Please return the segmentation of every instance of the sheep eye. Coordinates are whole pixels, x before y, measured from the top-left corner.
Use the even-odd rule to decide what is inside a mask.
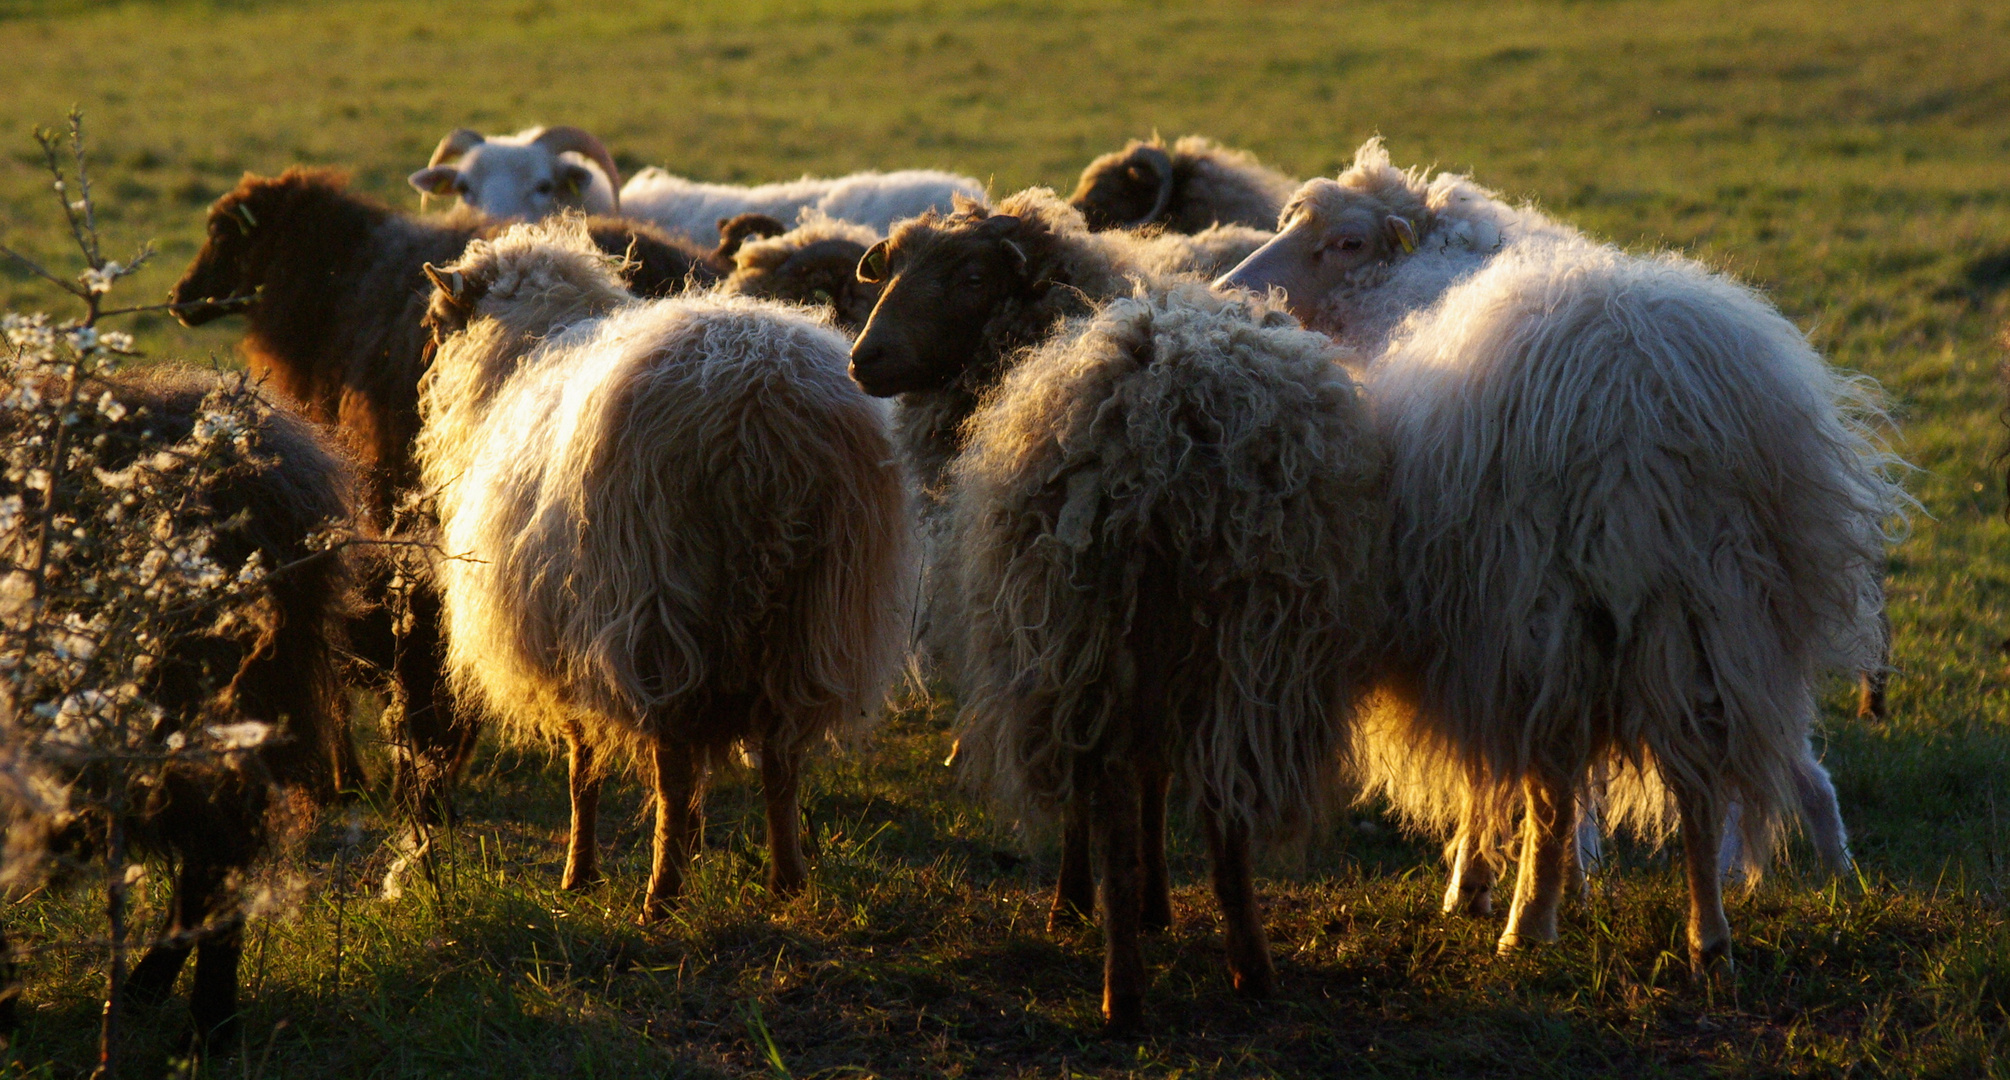
[[[539,194],[551,194],[555,189],[554,184],[550,181],[541,181],[535,185],[535,191]]]
[[[1339,250],[1344,251],[1352,251],[1361,249],[1363,246],[1363,242],[1360,238],[1354,237],[1342,238],[1338,245]]]
[[[980,271],[972,271],[967,273],[964,279],[964,284],[968,287],[976,287],[981,286],[984,282],[984,274]]]

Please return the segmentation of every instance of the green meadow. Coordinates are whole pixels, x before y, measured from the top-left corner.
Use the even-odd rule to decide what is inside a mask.
[[[1885,721],[1860,721],[1841,677],[1825,699],[1825,749],[1860,866],[1847,881],[1821,879],[1804,849],[1731,907],[1738,971],[1721,985],[1693,985],[1684,971],[1680,874],[1667,852],[1626,844],[1565,912],[1562,943],[1504,958],[1492,950],[1500,921],[1441,917],[1435,844],[1402,836],[1372,806],[1345,811],[1302,846],[1268,855],[1260,882],[1283,993],[1255,1004],[1229,991],[1201,845],[1182,820],[1174,854],[1176,927],[1146,947],[1156,974],[1142,1038],[1099,1037],[1100,936],[1043,930],[1056,840],[998,815],[943,768],[954,702],[909,687],[873,735],[826,755],[806,789],[813,886],[785,903],[765,895],[759,798],[745,769],[719,776],[690,898],[667,924],[634,926],[649,852],[636,786],[623,784],[602,824],[608,883],[578,896],[557,890],[565,814],[563,770],[536,748],[485,747],[433,874],[412,877],[402,900],[379,899],[394,824],[366,791],[264,872],[277,900],[247,931],[243,1049],[195,1067],[173,1060],[180,1005],[134,1018],[123,1075],[247,1077],[593,1077],[2010,1076],[2010,642],[2010,530],[2003,522],[2001,332],[2010,315],[2010,5],[1974,0],[1911,0],[1855,5],[1796,0],[1203,4],[945,0],[605,4],[0,0],[0,243],[75,272],[32,130],[84,108],[102,228],[119,253],[154,240],[156,260],[122,289],[134,304],[161,298],[201,243],[205,206],[246,172],[338,165],[359,189],[416,211],[405,180],[448,129],[576,123],[603,137],[626,172],[650,163],[705,180],[755,181],[876,167],[938,166],[986,179],[998,195],[1035,184],[1067,189],[1088,159],[1139,135],[1207,133],[1301,177],[1337,172],[1364,138],[1380,133],[1397,161],[1454,169],[1636,250],[1676,248],[1766,290],[1832,360],[1884,384],[1921,508],[1891,553],[1892,711]],[[101,899],[82,883],[40,889],[6,910],[7,934],[27,946],[25,1020],[0,1076],[83,1077],[92,1068],[105,962]],[[130,327],[151,357],[232,364],[239,319],[195,331],[142,315]],[[18,265],[0,261],[5,310],[62,312],[62,298]],[[372,701],[358,699],[359,739],[381,765]],[[157,872],[139,889],[150,920],[167,898]]]

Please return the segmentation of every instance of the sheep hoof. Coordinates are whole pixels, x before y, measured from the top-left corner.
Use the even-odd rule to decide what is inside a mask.
[[[1106,993],[1103,1008],[1104,1019],[1103,1034],[1114,1038],[1135,1034],[1143,1029],[1142,994],[1111,995]]]
[[[1497,949],[1498,955],[1508,955],[1525,947],[1535,947],[1553,944],[1558,940],[1554,930],[1547,934],[1510,931],[1500,937]]]
[[[591,870],[583,872],[569,872],[564,875],[561,885],[562,891],[573,892],[579,892],[587,890],[598,884],[601,879],[597,873]]]
[[[1248,999],[1262,1000],[1274,997],[1277,991],[1274,971],[1266,965],[1246,971],[1237,971],[1232,973],[1232,983],[1237,994]]]
[[[1691,976],[1698,982],[1723,982],[1736,973],[1731,954],[1731,942],[1727,938],[1707,946],[1691,946]]]
[[[1458,889],[1448,894],[1443,905],[1443,912],[1450,916],[1489,917],[1493,912],[1493,890],[1489,887],[1478,887],[1467,889]]]
[[[1060,933],[1076,930],[1086,925],[1089,921],[1089,914],[1073,903],[1061,902],[1053,905],[1050,910],[1047,922],[1047,932],[1052,933]]]

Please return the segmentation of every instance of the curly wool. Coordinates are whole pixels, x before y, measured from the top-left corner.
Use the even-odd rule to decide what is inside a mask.
[[[1367,377],[1391,454],[1396,676],[1359,746],[1368,782],[1419,824],[1450,828],[1469,810],[1495,848],[1513,826],[1523,776],[1609,776],[1610,813],[1658,837],[1674,825],[1670,790],[1690,790],[1737,803],[1747,870],[1756,875],[1800,805],[1794,787],[1817,715],[1813,681],[1819,672],[1880,663],[1884,529],[1908,506],[1879,433],[1886,423],[1873,383],[1840,375],[1762,297],[1683,258],[1634,258],[1607,246],[1510,246],[1405,326]]]
[[[1197,798],[1260,830],[1288,829],[1324,803],[1345,746],[1346,727],[1370,679],[1385,612],[1380,568],[1387,521],[1381,490],[1385,465],[1359,390],[1340,367],[1333,344],[1256,301],[1222,298],[1196,281],[1120,299],[1021,359],[967,425],[968,449],[954,466],[953,527],[947,552],[966,622],[960,760],[1022,811],[1048,812],[1082,791],[1101,764],[1160,752]],[[1164,709],[1133,714],[1141,665],[1166,673]],[[1160,641],[1161,656],[1139,656],[1139,634]]]
[[[551,736],[578,721],[589,743],[630,747],[643,735],[717,748],[746,738],[791,748],[867,716],[876,706],[899,654],[899,591],[907,579],[904,494],[881,410],[846,378],[846,341],[809,313],[718,295],[633,304],[573,221],[555,219],[473,245],[455,269],[488,285],[468,329],[442,344],[424,390],[420,460],[440,513],[446,559],[438,567],[449,619],[448,663],[457,685],[520,731]]]

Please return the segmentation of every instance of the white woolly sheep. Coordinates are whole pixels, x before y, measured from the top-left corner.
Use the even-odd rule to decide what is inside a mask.
[[[875,710],[897,659],[907,543],[903,486],[880,408],[845,378],[845,338],[798,310],[714,295],[635,303],[577,220],[563,217],[474,243],[451,269],[432,272],[438,287],[429,316],[442,340],[422,391],[421,474],[437,501],[444,551],[472,557],[439,562],[448,628],[447,664],[457,687],[516,729],[563,739],[569,750],[573,816],[564,886],[578,889],[594,879],[598,780],[611,750],[648,755],[656,805],[654,865],[642,917],[660,917],[682,889],[709,762],[736,744],[758,751],[767,809],[771,889],[786,894],[805,882],[796,796],[802,755],[812,742]]]
[[[1884,525],[1906,506],[1876,432],[1885,419],[1870,383],[1840,375],[1759,295],[1676,256],[1633,257],[1501,200],[1462,177],[1399,172],[1372,140],[1339,179],[1308,182],[1286,208],[1282,233],[1220,284],[1286,292],[1295,314],[1371,355],[1368,384],[1390,450],[1396,626],[1388,698],[1363,742],[1368,779],[1416,823],[1455,830],[1453,901],[1466,875],[1521,820],[1520,877],[1501,947],[1553,939],[1573,814],[1598,775],[1613,818],[1662,837],[1680,825],[1691,897],[1688,937],[1697,971],[1730,957],[1717,858],[1733,805],[1747,867],[1756,874],[1791,818],[1804,816],[1828,859],[1848,859],[1832,789],[1809,747],[1821,670],[1880,663]]]
[[[1142,240],[1087,231],[1078,214],[1043,189],[1009,197],[994,214],[980,204],[906,223],[861,261],[861,275],[884,279],[884,291],[853,351],[853,376],[874,395],[901,395],[897,431],[952,520],[936,568],[964,637],[950,650],[964,707],[957,759],[1024,811],[1060,812],[1067,832],[1053,918],[1090,910],[1089,836],[1101,871],[1106,954],[1103,1014],[1115,1030],[1140,1023],[1144,978],[1138,930],[1170,923],[1163,832],[1168,779],[1182,779],[1206,828],[1234,983],[1244,994],[1266,995],[1275,982],[1249,870],[1252,839],[1309,817],[1321,804],[1347,743],[1348,723],[1370,677],[1384,614],[1379,552],[1386,530],[1381,457],[1360,395],[1331,343],[1254,300],[1216,297],[1196,278],[1135,288]]]
[[[1237,224],[1267,229],[1275,228],[1279,212],[1299,183],[1262,165],[1252,154],[1222,146],[1202,136],[1185,136],[1168,149],[1157,136],[1149,142],[1134,141],[1120,151],[1102,155],[1085,168],[1071,201],[1094,230],[1160,225],[1174,232],[1197,233],[1215,224]]]
[[[975,179],[935,170],[866,171],[835,178],[806,177],[792,181],[752,186],[698,182],[652,167],[641,170],[623,186],[620,197],[624,213],[656,223],[670,233],[704,239],[714,235],[719,221],[744,213],[762,213],[786,222],[795,221],[802,210],[811,208],[830,218],[865,226],[883,236],[895,222],[930,211],[947,212],[955,197],[982,198],[985,186]]]
[[[599,215],[621,214],[619,170],[606,148],[595,136],[575,126],[533,127],[509,136],[486,136],[465,127],[449,133],[437,146],[426,168],[413,173],[407,181],[424,196],[458,196],[461,203],[497,220],[538,220],[568,207]]]

